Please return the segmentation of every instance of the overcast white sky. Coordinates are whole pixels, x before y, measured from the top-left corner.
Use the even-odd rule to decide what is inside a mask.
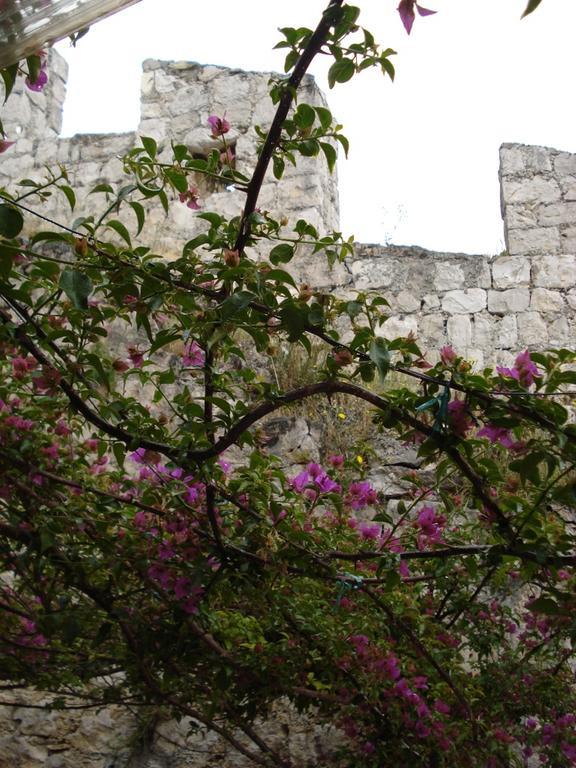
[[[416,19],[412,35],[407,37],[396,11],[398,0],[355,0],[362,9],[361,21],[383,45],[397,50],[395,84],[375,72],[365,72],[351,82],[337,87],[327,95],[333,112],[344,125],[351,142],[350,160],[339,162],[342,231],[361,241],[420,245],[431,249],[475,253],[500,252],[504,246],[499,207],[498,148],[504,142],[539,144],[576,152],[576,101],[575,76],[576,0],[545,0],[532,17],[519,21],[527,0],[422,0],[425,6],[439,11],[435,16]],[[146,58],[198,61],[255,70],[282,70],[283,52],[272,50],[280,26],[314,26],[326,2],[322,0],[220,0],[211,3],[188,0],[144,0],[93,27],[74,51],[65,42],[57,46],[71,64],[63,133],[132,131],[138,124],[141,62]],[[310,70],[326,90],[325,64],[322,60]]]

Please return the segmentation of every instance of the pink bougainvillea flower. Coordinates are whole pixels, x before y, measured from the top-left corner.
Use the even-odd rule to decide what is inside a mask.
[[[515,444],[511,437],[510,430],[505,428],[490,424],[487,424],[477,432],[477,437],[484,437],[492,443],[499,443],[504,447],[510,449]]]
[[[468,408],[466,402],[462,400],[453,400],[448,405],[448,410],[449,422],[455,434],[461,437],[465,437],[468,431],[473,425],[468,412]]]
[[[232,166],[235,159],[235,155],[233,147],[227,147],[225,151],[220,153],[220,164],[225,165]]]
[[[231,127],[230,123],[226,120],[225,116],[221,118],[215,115],[210,115],[208,118],[208,123],[211,129],[211,134],[213,138],[217,138],[229,132]]]
[[[408,34],[410,34],[415,18],[415,9],[417,9],[420,16],[427,16],[435,14],[437,12],[423,7],[415,0],[401,0],[401,1],[397,9],[400,15],[403,24]]]
[[[199,192],[198,188],[194,184],[185,192],[179,194],[179,200],[192,210],[200,210],[199,197]]]
[[[6,152],[9,148],[15,144],[15,142],[6,140],[0,139],[0,154]]]
[[[536,377],[541,376],[538,368],[531,358],[528,349],[516,356],[515,364],[512,369],[505,367],[497,366],[496,370],[499,375],[505,378],[511,378],[515,380],[521,385],[526,388],[530,387],[534,382]]]
[[[440,358],[441,362],[445,365],[451,365],[456,361],[457,357],[456,353],[453,348],[449,345],[440,348]]]
[[[202,367],[205,362],[205,353],[196,341],[192,341],[186,344],[183,355],[182,360],[183,365],[187,367]]]
[[[379,538],[382,532],[382,526],[377,523],[365,522],[361,522],[358,527],[357,530],[360,536],[365,539],[370,540],[375,540]]]
[[[48,81],[48,75],[42,68],[38,73],[36,79],[32,81],[29,76],[25,79],[25,83],[28,89],[34,92],[39,92],[43,90]]]
[[[144,356],[142,352],[136,347],[128,347],[128,354],[133,367],[138,368],[142,366],[144,361]]]

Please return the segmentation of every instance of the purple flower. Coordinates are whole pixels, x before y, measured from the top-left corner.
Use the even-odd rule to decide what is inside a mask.
[[[291,481],[292,486],[298,493],[302,493],[305,488],[308,484],[309,480],[309,474],[307,471],[303,471],[294,478]]]
[[[492,443],[498,443],[510,450],[515,444],[512,439],[509,430],[505,428],[490,424],[487,424],[477,432],[477,437],[484,437]]]
[[[364,655],[370,642],[369,638],[366,635],[360,634],[350,636],[349,641],[353,645],[355,650],[358,655]]]
[[[367,481],[359,481],[350,485],[348,491],[345,501],[352,509],[357,510],[363,509],[367,505],[375,504],[378,500],[377,493],[370,485]]]
[[[202,367],[205,362],[205,353],[195,340],[188,343],[185,347],[182,360],[183,366],[196,367]]]
[[[453,348],[449,345],[440,348],[440,358],[441,362],[445,365],[452,365],[456,361],[457,357],[456,353]]]
[[[428,16],[436,13],[437,12],[425,8],[420,5],[414,0],[401,0],[401,1],[397,9],[400,15],[403,24],[408,34],[410,34],[415,18],[415,8],[417,9],[420,16]]]
[[[42,68],[38,73],[36,79],[32,81],[29,76],[25,79],[25,83],[28,89],[35,92],[39,92],[43,90],[48,81],[48,77],[46,72]]]
[[[472,423],[468,413],[468,408],[466,402],[462,400],[453,400],[448,405],[448,412],[450,424],[455,434],[461,437],[465,437],[468,431],[472,427]]]
[[[382,531],[382,527],[379,523],[361,522],[358,527],[357,530],[360,536],[365,539],[370,540],[374,540],[378,539]]]
[[[225,117],[221,118],[215,115],[210,115],[208,118],[208,123],[211,129],[211,134],[213,138],[217,138],[229,132],[231,127],[229,121],[227,121]]]
[[[15,142],[6,140],[0,139],[0,154],[1,154],[8,150]]]
[[[525,350],[516,357],[515,363],[512,369],[505,367],[497,366],[496,370],[499,375],[505,378],[511,378],[519,382],[523,387],[528,388],[534,383],[535,378],[541,375],[536,365],[531,359],[529,351]]]
[[[191,185],[186,192],[179,194],[179,200],[192,210],[200,210],[199,197],[199,189],[195,185]]]

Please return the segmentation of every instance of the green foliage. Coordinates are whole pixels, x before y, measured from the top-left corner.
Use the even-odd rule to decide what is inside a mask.
[[[568,349],[520,353],[511,369],[475,371],[449,347],[432,368],[413,338],[384,339],[387,299],[368,291],[339,295],[296,282],[290,263],[304,252],[331,265],[353,253],[353,240],[338,232],[322,232],[302,218],[292,225],[257,207],[260,186],[269,166],[280,181],[288,163],[322,155],[333,170],[338,143],[347,152],[348,142],[328,109],[297,100],[299,79],[316,53],[331,55],[330,84],[342,83],[372,65],[393,76],[390,55],[360,23],[359,8],[331,1],[316,29],[282,28],[288,79],[270,84],[279,115],[276,134],[259,131],[261,146],[250,178],[235,170],[226,140],[227,120],[214,116],[207,134],[222,145],[200,159],[179,143],[164,149],[147,136],[123,159],[130,181],[116,190],[105,182],[93,188],[88,211],[69,227],[37,230],[31,213],[57,192],[74,208],[76,199],[65,169],[47,170],[43,181],[25,179],[3,195],[0,211],[0,556],[0,677],[8,684],[50,691],[52,708],[66,708],[72,695],[98,707],[119,703],[148,713],[141,732],[147,739],[157,714],[189,719],[220,734],[255,764],[287,766],[286,754],[262,741],[257,724],[280,699],[341,731],[341,746],[316,764],[353,768],[512,765],[531,750],[550,766],[568,766],[575,746],[571,715],[576,704],[571,659],[574,641],[576,430],[572,423],[576,354]],[[205,210],[196,215],[199,227],[176,258],[166,259],[145,244],[150,206],[197,205],[199,178],[246,191],[246,207],[239,217]],[[305,437],[282,462],[273,449],[295,413],[323,435],[316,446]]]

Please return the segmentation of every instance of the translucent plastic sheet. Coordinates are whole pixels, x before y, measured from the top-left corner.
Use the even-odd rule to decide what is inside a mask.
[[[121,9],[135,3],[140,0],[0,0],[0,67],[9,65],[35,52],[45,44],[54,42],[87,27],[92,23]]]

